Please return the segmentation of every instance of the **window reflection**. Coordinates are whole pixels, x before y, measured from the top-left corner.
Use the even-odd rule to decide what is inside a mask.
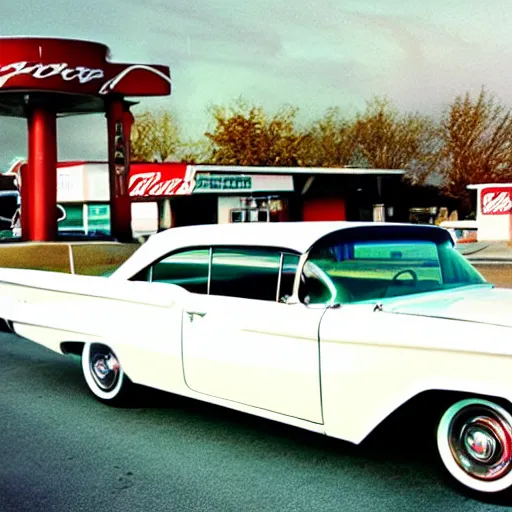
[[[344,303],[386,298],[485,283],[481,275],[455,250],[450,242],[444,241],[440,242],[425,240],[366,240],[362,241],[344,241],[336,242],[313,249],[304,268],[299,298],[304,302],[325,304],[331,302]]]

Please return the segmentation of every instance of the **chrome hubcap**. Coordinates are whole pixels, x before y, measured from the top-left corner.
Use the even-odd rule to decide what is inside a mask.
[[[98,387],[105,391],[109,391],[115,388],[119,380],[120,374],[120,365],[115,355],[107,348],[97,348],[92,345],[91,349],[89,366],[93,378]]]
[[[453,418],[449,432],[449,442],[451,451],[458,465],[471,476],[478,479],[488,481],[497,479],[502,477],[512,469],[512,427],[506,418],[493,409],[482,406],[474,406],[462,410]]]
[[[497,442],[491,433],[477,427],[468,427],[463,434],[463,440],[465,448],[470,456],[476,460],[483,462],[487,462],[491,460],[497,451]]]

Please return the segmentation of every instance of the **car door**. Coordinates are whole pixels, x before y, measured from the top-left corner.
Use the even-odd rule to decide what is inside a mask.
[[[154,310],[149,317],[147,312],[142,317],[146,326],[148,342],[140,346],[144,348],[139,355],[140,359],[138,367],[143,368],[146,376],[144,380],[152,383],[153,387],[178,392],[182,389],[186,390],[183,377],[182,344],[183,305],[188,300],[188,296],[197,297],[207,293],[210,261],[210,247],[188,247],[163,256],[156,261],[151,266],[146,267],[130,279],[134,281],[148,281],[152,283],[155,295],[162,295],[167,287],[167,295],[169,302],[169,308]],[[127,330],[130,336],[130,329],[133,323],[128,315],[123,328]]]
[[[291,295],[293,281],[299,259],[299,255],[285,254],[276,249],[246,248],[213,248],[211,259],[211,270],[208,295],[190,295],[184,313],[182,338],[184,373],[187,385],[197,392],[318,423],[322,423],[318,334],[319,323],[324,310],[320,308],[309,308],[301,304],[287,304],[279,300],[284,295]]]

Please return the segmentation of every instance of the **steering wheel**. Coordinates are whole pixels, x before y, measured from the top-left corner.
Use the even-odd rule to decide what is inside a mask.
[[[418,281],[418,277],[416,273],[413,270],[409,269],[404,269],[395,274],[392,280],[395,281],[399,278],[398,277],[404,274],[409,274],[412,278],[412,279],[415,283]]]

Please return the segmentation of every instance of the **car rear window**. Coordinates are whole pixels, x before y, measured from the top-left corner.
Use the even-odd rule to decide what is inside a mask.
[[[421,240],[380,240],[335,241],[312,250],[305,267],[305,287],[310,286],[314,293],[308,294],[308,290],[302,290],[301,296],[311,302],[324,302],[328,300],[339,302],[354,302],[392,297],[445,289],[472,284],[482,284],[486,281],[453,247],[449,241]]]

